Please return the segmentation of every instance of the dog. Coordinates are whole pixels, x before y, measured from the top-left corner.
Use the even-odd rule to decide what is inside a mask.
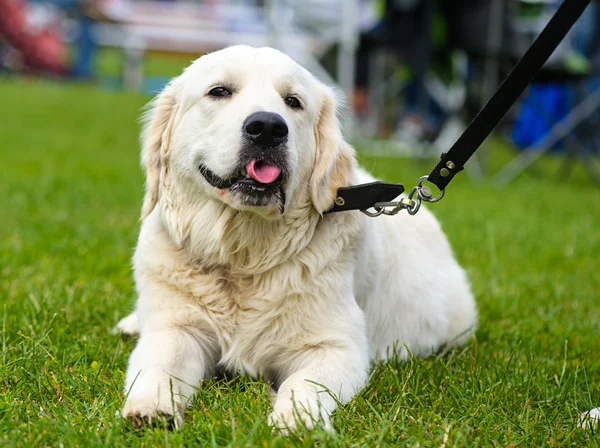
[[[467,277],[455,259],[449,243],[434,216],[424,208],[415,216],[401,215],[372,219],[357,211],[327,214],[339,188],[375,180],[357,165],[354,150],[342,137],[335,92],[283,53],[273,49],[235,46],[200,57],[166,86],[149,107],[142,136],[142,164],[147,176],[141,227],[133,264],[138,299],[134,313],[117,324],[123,332],[140,335],[129,361],[125,385],[126,401],[121,415],[137,426],[162,418],[180,427],[187,403],[202,380],[221,372],[243,373],[272,382],[276,395],[268,423],[283,432],[319,425],[331,430],[330,415],[338,403],[347,403],[367,381],[370,362],[394,356],[428,355],[447,346],[464,343],[477,327],[477,310]]]

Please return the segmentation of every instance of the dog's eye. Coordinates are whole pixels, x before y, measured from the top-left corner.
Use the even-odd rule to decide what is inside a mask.
[[[298,99],[298,98],[291,96],[289,96],[285,98],[285,102],[288,107],[295,109],[303,107]]]
[[[231,96],[231,91],[223,87],[216,87],[209,91],[209,95],[211,96],[218,97],[224,97]]]

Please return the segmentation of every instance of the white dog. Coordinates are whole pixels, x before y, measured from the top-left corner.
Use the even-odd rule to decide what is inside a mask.
[[[263,377],[272,382],[277,394],[269,421],[276,428],[292,430],[301,422],[311,428],[318,422],[330,428],[329,416],[338,402],[345,403],[366,383],[370,360],[385,359],[397,346],[396,356],[405,357],[409,352],[426,356],[446,345],[464,342],[476,327],[476,306],[467,280],[435,218],[425,209],[415,216],[402,215],[372,219],[356,211],[323,215],[333,204],[338,188],[374,180],[357,166],[353,149],[344,141],[336,115],[336,103],[331,90],[282,53],[272,49],[236,46],[201,57],[168,85],[152,104],[143,136],[142,162],[148,176],[140,236],[133,260],[138,297],[135,313],[121,321],[119,328],[128,333],[140,332],[140,339],[130,358],[125,388],[127,398],[122,414],[139,425],[165,415],[177,426],[182,423],[185,406],[201,381],[221,370]]]

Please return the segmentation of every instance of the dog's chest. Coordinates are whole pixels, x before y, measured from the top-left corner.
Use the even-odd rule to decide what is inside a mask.
[[[296,330],[290,322],[298,319],[300,312],[298,308],[299,298],[290,287],[290,283],[276,274],[265,274],[241,277],[232,276],[226,269],[219,268],[201,269],[196,268],[180,273],[172,284],[185,294],[194,311],[190,314],[191,324],[197,326],[201,331],[210,333],[209,338],[214,341],[220,354],[219,363],[228,370],[244,372],[254,376],[265,374],[282,354],[290,348],[287,341]]]

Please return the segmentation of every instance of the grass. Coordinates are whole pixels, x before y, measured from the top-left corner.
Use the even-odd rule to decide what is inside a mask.
[[[199,56],[196,54],[184,54],[170,53],[166,52],[162,53],[152,52],[143,59],[143,68],[144,76],[149,77],[155,76],[164,77],[170,77],[177,76],[190,62]],[[102,76],[122,76],[124,57],[121,51],[116,49],[103,48],[99,50],[99,55],[95,67],[98,73]]]
[[[600,446],[600,435],[582,431],[575,424],[580,413],[600,404],[600,193],[583,175],[561,183],[549,174],[557,161],[543,160],[543,178],[522,177],[503,191],[460,175],[449,188],[445,200],[432,207],[447,232],[460,261],[469,272],[480,309],[480,328],[469,345],[444,356],[375,366],[368,385],[354,400],[334,413],[335,435],[317,431],[289,439],[273,436],[265,421],[270,408],[268,384],[246,378],[229,381],[205,381],[186,414],[186,426],[176,433],[160,429],[137,432],[115,415],[123,403],[124,370],[133,343],[110,333],[117,320],[131,310],[135,296],[129,262],[136,239],[143,181],[138,165],[137,117],[146,97],[102,92],[89,87],[7,81],[0,83],[0,212],[0,446],[278,446],[442,446],[527,446]],[[430,167],[403,160],[363,158],[363,164],[383,178],[411,184]],[[492,154],[494,160],[508,154],[495,143]]]

